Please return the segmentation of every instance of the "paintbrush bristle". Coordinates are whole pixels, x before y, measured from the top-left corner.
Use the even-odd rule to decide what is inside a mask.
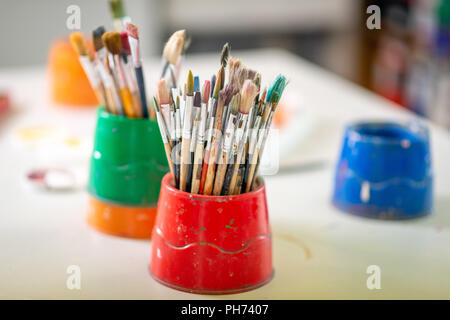
[[[126,53],[126,55],[131,55],[131,51],[129,43],[128,36],[127,32],[122,32],[120,33],[121,39],[121,44],[122,48]]]
[[[210,86],[211,90],[210,88],[210,96],[212,97],[214,92],[213,92],[215,88],[216,79],[216,75],[214,74],[211,79]]]
[[[239,93],[239,90],[231,85],[229,84],[227,84],[226,87],[229,91],[230,92],[225,102],[225,105],[229,105],[232,98],[235,94]]]
[[[88,55],[88,51],[87,46],[84,40],[83,36],[81,32],[74,32],[70,34],[70,41],[72,45],[72,46],[77,53],[77,54],[81,56],[85,56]]]
[[[208,80],[206,80],[204,84],[203,91],[203,98],[202,102],[206,104],[206,102],[207,104],[209,99],[210,93],[210,81]]]
[[[271,102],[274,110],[275,108],[278,103],[280,99],[280,94],[279,96],[278,92],[273,92],[273,93],[270,99],[270,104]]]
[[[189,70],[187,81],[186,88],[186,93],[187,95],[192,96],[194,92],[194,78],[191,70]]]
[[[232,87],[228,85],[226,87],[219,92],[219,100],[223,101],[225,106],[229,104],[229,103],[232,98],[234,91],[233,87]]]
[[[266,102],[271,102],[272,100],[272,96],[275,91],[278,95],[278,102],[284,90],[288,83],[286,77],[280,74],[277,77],[274,81],[270,87],[267,92],[266,98]]]
[[[222,66],[222,67],[226,68],[227,67],[228,57],[229,59],[230,48],[228,43],[226,43],[223,47],[221,54],[221,58],[220,62]]]
[[[235,81],[238,71],[239,70],[240,70],[242,66],[242,62],[239,58],[235,60],[234,61],[232,67],[230,70],[230,77],[229,81],[231,82]]]
[[[262,77],[260,73],[257,73],[257,74],[254,80],[255,85],[258,87],[259,90],[261,86],[261,79]]]
[[[163,56],[167,61],[173,65],[176,65],[183,50],[183,46],[185,41],[186,30],[180,30],[178,31],[177,31],[170,37],[165,45],[163,52]]]
[[[136,25],[131,23],[127,23],[126,25],[126,29],[129,37],[131,37],[137,40],[139,40],[139,34],[138,27]]]
[[[182,55],[186,54],[185,53],[189,47],[191,43],[191,38],[186,36],[185,34],[185,39],[183,44],[183,48],[181,54]]]
[[[224,88],[225,80],[225,71],[223,65],[221,68],[221,74],[220,81],[217,81],[220,83],[220,89],[223,89]],[[219,80],[219,78],[217,79]]]
[[[122,1],[120,0],[109,0],[109,2],[111,13],[114,19],[115,18],[121,18],[125,16],[125,13]]]
[[[200,87],[199,80],[200,82],[199,76],[195,76],[194,79],[194,92],[199,92],[200,90],[199,85]]]
[[[214,89],[212,97],[215,99],[217,99],[219,95],[219,91],[221,90],[221,80],[223,76],[223,67],[221,67],[217,75],[217,77],[215,83]]]
[[[105,32],[102,37],[103,42],[108,51],[112,53],[113,55],[120,54],[122,48],[121,43],[121,37],[119,32],[113,31],[109,31],[111,32]]]
[[[162,79],[158,81],[157,86],[157,94],[160,105],[167,104],[171,103],[170,102],[170,99],[168,90],[165,79]]]
[[[247,74],[247,70],[245,67],[241,66],[240,68],[236,70],[235,76],[235,80],[234,84],[239,88],[242,88],[243,85],[245,80],[248,79]]]
[[[229,105],[230,106],[230,110],[231,114],[236,115],[238,112],[239,107],[240,103],[240,94],[238,93],[233,96]]]
[[[258,93],[258,89],[256,85],[251,80],[247,79],[245,81],[243,85],[241,98],[239,110],[240,113],[247,114],[252,106],[255,98]]]
[[[254,80],[255,80],[255,78],[257,74],[257,72],[256,71],[251,69],[247,69],[247,79]]]
[[[234,60],[232,56],[230,56],[228,60],[227,67],[228,65],[228,81],[230,82],[232,78],[232,73],[234,64]]]
[[[202,99],[201,101],[201,96],[200,92],[196,91],[198,92],[195,92],[193,105],[196,107],[201,107],[201,105]]]
[[[104,47],[102,39],[102,36],[105,32],[105,28],[102,26],[100,26],[94,30],[93,29],[92,37],[93,35],[93,40],[94,48],[96,52],[100,50]]]

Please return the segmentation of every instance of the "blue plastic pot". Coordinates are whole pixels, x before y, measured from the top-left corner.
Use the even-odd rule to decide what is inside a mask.
[[[336,207],[346,212],[356,215],[380,219],[407,219],[427,215],[432,211],[433,203],[432,188],[433,176],[431,165],[430,145],[428,130],[418,123],[402,124],[394,123],[369,122],[350,125],[346,128],[341,154],[336,168],[335,183],[333,202]]]

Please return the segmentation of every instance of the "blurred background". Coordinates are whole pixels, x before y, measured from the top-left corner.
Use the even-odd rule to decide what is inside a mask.
[[[278,0],[275,5],[265,0],[230,0],[226,2],[201,0],[170,0],[162,1],[124,0],[125,11],[140,28],[144,55],[160,55],[165,42],[172,32],[181,28],[187,29],[193,40],[188,53],[213,51],[218,52],[226,41],[230,42],[234,50],[274,47],[288,50],[339,75],[371,90],[446,127],[450,127],[450,40],[450,0]],[[0,68],[6,68],[40,64],[46,63],[51,42],[56,38],[66,36],[71,32],[64,27],[68,16],[67,7],[76,3],[81,9],[81,30],[86,32],[100,25],[112,27],[107,1],[71,0],[17,0],[13,1],[1,0],[0,24],[2,43],[14,43],[18,45],[3,46],[0,55]],[[373,3],[381,8],[381,29],[369,30],[365,24],[370,14],[365,11]]]

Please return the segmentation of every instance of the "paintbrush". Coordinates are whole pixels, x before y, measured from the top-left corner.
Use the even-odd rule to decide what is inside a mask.
[[[227,66],[227,64],[229,57],[230,51],[230,47],[227,41],[223,47],[221,54],[220,61],[221,66],[224,68],[228,67]]]
[[[169,128],[171,127],[170,110],[170,101],[169,92],[166,83],[166,79],[162,79],[158,81],[157,86],[157,95],[159,102],[161,112],[163,116],[166,127]]]
[[[245,164],[242,165],[243,168],[240,173],[242,176],[240,187],[242,186],[246,187],[251,164],[250,163],[253,154],[252,147],[254,152],[254,146],[256,142],[256,138],[252,141],[254,138],[254,132],[258,130],[258,128],[254,128],[256,117],[259,107],[259,94],[256,94],[254,101],[254,105],[251,109],[249,115],[248,126],[248,130],[250,130],[248,134],[248,138],[245,145],[245,153],[246,155],[245,160]],[[249,79],[253,79],[253,81],[257,88],[259,93],[261,82],[261,74],[249,69],[247,75]]]
[[[180,101],[180,96],[176,95],[175,105],[176,109],[175,108],[176,126],[176,140],[177,142],[175,150],[174,148],[176,162],[175,163],[177,177],[176,178],[177,187],[179,188],[180,174],[180,168],[181,152],[181,148],[182,126],[181,120]]]
[[[163,117],[162,117],[158,103],[155,97],[154,96],[153,100],[158,126],[159,126],[162,139],[164,146],[167,159],[172,176],[175,181],[175,175],[174,168],[171,155],[171,148],[168,140],[168,136],[167,129],[164,123]]]
[[[246,145],[245,145],[241,160],[239,166],[236,182],[235,187],[233,193],[234,195],[239,194],[240,194],[242,190],[242,186],[245,173],[245,166],[247,155]],[[246,139],[248,136],[248,127],[245,135]]]
[[[191,69],[189,71],[186,88],[186,95],[185,114],[183,124],[183,129],[181,147],[181,156],[180,179],[180,191],[186,191],[187,171],[190,160],[190,153],[191,129],[192,123],[191,124],[192,116],[193,100],[194,86],[194,81]]]
[[[185,109],[186,103],[186,99],[187,83],[185,83],[181,94],[180,95],[180,107],[181,123],[184,123]]]
[[[210,86],[210,81],[206,80],[203,89],[203,97],[201,106],[200,117],[200,123],[198,132],[197,136],[197,140],[196,149],[194,157],[194,163],[192,177],[192,182],[191,193],[199,193],[201,177],[202,175],[202,165],[203,155],[205,136],[206,125],[207,113],[207,106],[209,98]]]
[[[169,96],[170,112],[170,124],[169,129],[171,142],[172,148],[173,148],[176,143],[176,116],[175,112],[176,110],[175,103],[173,98],[172,91]]]
[[[131,23],[126,23],[126,29],[128,34],[128,38],[129,42],[135,70],[136,79],[139,90],[141,100],[142,114],[144,118],[149,118],[148,105],[147,107],[146,93],[144,77],[142,66],[140,46],[139,43],[139,38],[138,27]]]
[[[207,106],[207,117],[206,128],[208,131],[211,114],[211,112],[213,105],[214,104],[209,102],[211,102],[209,99]],[[216,79],[216,75],[213,75],[210,82],[210,86],[211,90],[210,91],[210,99],[212,99],[214,94]],[[220,90],[220,88],[218,88],[217,95]]]
[[[258,132],[260,131],[260,127],[263,110],[262,105],[259,105],[256,114],[255,120],[252,126],[252,130],[249,135],[249,148],[246,166],[246,170],[245,181],[244,185],[246,186],[245,192],[250,192],[251,183],[248,182],[253,180],[254,171],[256,166],[260,145],[258,145]]]
[[[164,47],[163,54],[164,63],[161,74],[160,78],[164,78],[168,69],[170,72],[170,84],[173,89],[177,86],[177,80],[174,71],[174,67],[179,63],[181,54],[183,50],[186,34],[185,30],[179,30],[174,33],[168,40]]]
[[[171,158],[173,163],[175,176],[175,185],[177,179],[178,171],[177,173],[178,168],[176,164],[177,159],[176,154],[178,146],[178,142],[176,136],[176,106],[173,98],[172,93],[169,95],[170,99],[170,127],[169,131],[171,150],[172,148],[171,154]]]
[[[209,108],[206,131],[206,144],[205,153],[203,161],[202,174],[200,185],[200,193],[203,194],[208,170],[210,156],[211,146],[211,142],[214,131],[214,126],[216,114],[219,115],[219,113],[216,113],[217,109],[217,100],[219,96],[221,79],[224,75],[224,69],[225,68],[221,67],[216,78],[214,89],[211,97],[209,100]]]
[[[204,186],[203,194],[207,195],[211,195],[213,188],[217,158],[219,153],[219,149],[222,136],[222,132],[221,130],[223,119],[222,117],[225,104],[230,100],[234,89],[228,86],[219,92],[219,99],[217,104],[216,115],[217,115],[214,119],[214,128],[213,134],[211,140],[211,148],[210,152],[206,178]]]
[[[258,89],[256,85],[250,80],[245,80],[242,90],[239,109],[239,115],[236,135],[237,137],[235,144],[235,148],[238,147],[236,158],[233,164],[233,169],[230,184],[228,187],[228,195],[232,195],[236,186],[238,171],[243,157],[243,153],[248,132],[247,127],[248,114],[254,102],[255,97],[258,93]]]
[[[192,136],[190,146],[190,161],[188,165],[187,175],[186,190],[191,191],[192,180],[193,172],[193,167],[198,133],[200,122],[201,100],[201,95],[199,91],[195,91],[194,96],[194,100],[192,112],[193,117],[192,132]]]
[[[95,65],[91,59],[89,55],[89,51],[86,43],[81,32],[74,32],[70,34],[70,41],[74,50],[78,53],[80,63],[96,95],[98,101],[100,105],[106,105],[106,96],[104,88],[100,77],[96,70]]]
[[[221,195],[228,163],[229,155],[231,148],[234,135],[235,128],[240,100],[240,93],[234,95],[230,103],[230,113],[223,139],[222,150],[221,156],[217,170],[214,184],[213,195]]]
[[[126,27],[126,23],[127,23],[131,22],[131,18],[127,16],[126,16],[123,4],[121,0],[109,0],[110,11],[113,18],[113,25],[115,30],[119,32],[120,32],[124,31]]]
[[[199,83],[200,79],[199,81],[199,76],[194,76],[194,92],[200,92]]]
[[[256,165],[252,172],[253,178],[247,181],[246,189],[250,190],[253,186],[256,174],[257,174],[264,150],[264,149],[269,132],[272,120],[282,94],[288,83],[287,79],[282,75],[278,75],[269,89],[265,97],[266,103],[268,104],[269,114],[265,123],[263,132],[261,132],[262,136],[262,140],[258,145],[258,160]]]
[[[106,55],[107,53],[102,40],[102,36],[105,32],[104,26],[100,26],[93,31],[93,39],[94,49],[96,53],[96,66],[98,70],[104,86],[105,90],[105,96],[107,104],[107,109],[110,113],[115,114],[122,114],[122,104],[120,96],[117,89],[112,75],[109,70],[107,66]]]
[[[121,61],[124,65],[123,68],[127,84],[130,89],[131,94],[136,113],[137,113],[139,118],[143,117],[142,110],[141,101],[139,91],[137,84],[133,66],[132,61],[131,51],[129,43],[128,36],[127,32],[121,32],[121,45],[122,43]]]
[[[121,44],[121,38],[120,33],[115,31],[105,32],[102,37],[103,42],[108,51],[110,55],[109,60],[111,68],[114,72],[115,78],[119,87],[119,91],[121,96],[124,109],[125,115],[130,118],[136,118],[137,116],[133,102],[130,90],[126,83],[126,79],[124,73],[123,67],[120,61],[119,55],[122,49]]]

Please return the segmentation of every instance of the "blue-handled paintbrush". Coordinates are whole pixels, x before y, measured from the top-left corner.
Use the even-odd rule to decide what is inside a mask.
[[[147,103],[146,94],[144,77],[140,53],[139,38],[138,27],[131,23],[127,23],[126,26],[127,32],[129,37],[128,37],[135,70],[136,78],[139,90],[141,101],[141,105],[143,118],[148,118],[149,115]]]

